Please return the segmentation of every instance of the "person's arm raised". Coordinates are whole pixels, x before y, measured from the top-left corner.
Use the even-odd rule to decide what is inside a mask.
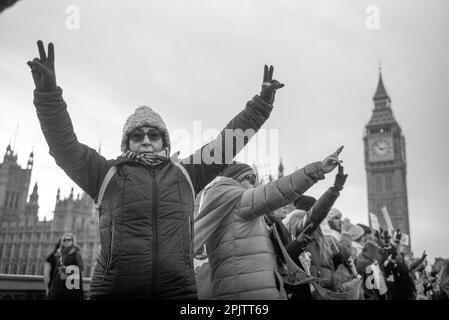
[[[274,99],[276,90],[283,87],[285,85],[273,79],[273,67],[265,66],[262,87],[260,95],[256,95],[246,105],[245,109],[235,116],[220,133],[215,140],[205,145],[188,157],[182,160],[183,164],[190,176],[196,193],[198,193],[211,181],[232,162],[234,157],[239,153],[267,120],[273,108]]]
[[[33,103],[34,103],[42,131],[49,147],[50,156],[54,157],[56,162],[68,175],[76,184],[94,199],[97,195],[100,186],[105,175],[111,164],[93,149],[81,143],[79,143],[73,129],[72,123],[68,112],[66,104],[62,97],[62,89],[56,85],[56,80],[54,64],[54,47],[51,42],[48,46],[48,57],[46,54],[42,41],[37,42],[40,58],[36,58],[26,64],[30,66],[35,86]]]
[[[245,190],[238,206],[238,214],[242,217],[249,220],[271,212],[292,202],[311,187],[315,183],[320,180],[324,179],[324,175],[330,172],[342,161],[337,158],[343,148],[341,146],[337,151],[320,162],[314,162],[296,171],[291,174],[261,186]]]

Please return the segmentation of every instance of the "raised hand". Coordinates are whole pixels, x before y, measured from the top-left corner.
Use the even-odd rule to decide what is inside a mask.
[[[266,64],[264,67],[264,71],[262,87],[260,95],[260,97],[266,101],[267,103],[272,104],[274,103],[275,95],[276,90],[281,88],[285,85],[278,81],[273,79],[273,73],[274,69],[273,66],[268,67]]]
[[[322,169],[324,174],[326,174],[330,172],[335,169],[339,164],[340,166],[343,161],[338,159],[339,154],[340,154],[344,147],[345,146],[340,146],[334,153],[327,157],[322,161]]]
[[[296,237],[296,241],[299,243],[300,247],[304,249],[306,247],[311,243],[315,241],[316,241],[316,237],[312,236],[313,235],[308,235],[303,232],[301,234]]]
[[[53,43],[50,42],[48,45],[48,57],[46,54],[43,43],[40,39],[37,43],[40,58],[34,58],[33,61],[29,61],[26,63],[30,66],[33,77],[37,91],[48,92],[56,91],[56,81],[54,63],[54,48]]]
[[[348,176],[348,174],[344,174],[344,170],[343,166],[339,165],[338,164],[339,170],[338,168],[338,172],[335,178],[334,187],[339,191],[341,191],[342,190]]]

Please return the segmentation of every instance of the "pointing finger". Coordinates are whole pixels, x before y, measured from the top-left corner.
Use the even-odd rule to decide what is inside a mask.
[[[341,152],[343,150],[344,146],[343,145],[339,147],[336,151],[337,152],[335,152],[331,155],[335,155],[338,156]]]

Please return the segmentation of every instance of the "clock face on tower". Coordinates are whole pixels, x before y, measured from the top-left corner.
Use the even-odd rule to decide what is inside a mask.
[[[374,162],[375,161],[384,161],[393,160],[394,156],[393,149],[393,142],[391,137],[378,137],[369,139],[369,160]]]

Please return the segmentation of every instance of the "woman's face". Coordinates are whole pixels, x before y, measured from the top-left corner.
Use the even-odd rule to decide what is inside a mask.
[[[253,174],[249,174],[240,182],[244,187],[246,189],[254,188],[256,185],[256,176]]]
[[[329,219],[329,224],[330,228],[335,230],[339,232],[341,231],[341,226],[342,222],[341,217],[342,219],[342,215],[338,214]]]
[[[65,236],[62,240],[62,247],[68,247],[72,245],[73,245],[73,238],[69,236]]]
[[[129,150],[133,152],[139,153],[150,152],[160,152],[163,148],[163,141],[161,132],[155,128],[147,126],[143,126],[138,128],[137,128],[131,132],[128,136],[129,146]]]

